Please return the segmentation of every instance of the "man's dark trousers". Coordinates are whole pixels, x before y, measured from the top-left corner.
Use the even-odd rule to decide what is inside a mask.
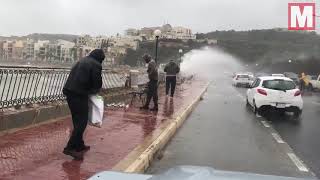
[[[151,99],[152,98],[153,98],[154,106],[154,108],[158,108],[158,81],[156,80],[150,80],[148,84],[148,88],[147,99],[145,106],[146,107],[148,107],[150,103]]]
[[[170,94],[169,93],[169,89],[171,89],[171,96],[172,98],[175,92],[176,84],[176,76],[167,76],[166,79],[166,95]]]
[[[71,135],[66,148],[65,149],[73,150],[77,150],[80,149],[84,146],[83,135],[84,132],[86,128],[88,121],[88,111],[89,107],[88,102],[89,101],[88,96],[84,95],[83,96],[70,94],[67,97],[68,106],[69,106],[71,112],[73,123],[74,128]]]

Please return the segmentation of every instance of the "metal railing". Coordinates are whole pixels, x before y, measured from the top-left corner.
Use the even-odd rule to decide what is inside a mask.
[[[18,107],[22,105],[26,105],[38,103],[51,102],[59,100],[64,100],[65,98],[62,92],[62,89],[66,81],[69,74],[70,70],[69,68],[48,68],[42,67],[20,66],[0,66],[0,109],[14,107]],[[126,78],[124,74],[111,72],[108,70],[104,69],[102,73],[103,86],[101,87],[104,89],[115,88],[120,87],[124,87],[125,85]]]

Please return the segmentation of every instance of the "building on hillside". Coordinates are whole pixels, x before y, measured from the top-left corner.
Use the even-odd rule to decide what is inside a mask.
[[[2,47],[3,45],[2,52],[3,50],[2,54],[2,58],[5,59],[10,59],[12,58],[13,46],[14,42],[12,41],[4,41]]]
[[[24,42],[20,40],[16,40],[18,41],[14,41],[12,48],[12,59],[18,60],[22,60],[23,58]]]
[[[4,59],[3,58],[3,46],[4,42],[2,41],[0,41],[0,60]]]
[[[153,32],[158,29],[161,30],[161,38],[172,39],[178,39],[187,40],[191,39],[192,40],[196,39],[196,36],[193,34],[191,29],[179,26],[177,27],[173,27],[169,24],[166,24],[160,27],[146,27],[142,28],[139,32],[139,36],[144,37],[148,40],[152,40],[155,38]]]
[[[33,40],[31,39],[27,39],[24,43],[23,58],[26,60],[34,60],[36,58],[35,55],[35,49],[34,51],[35,44]]]
[[[109,47],[108,49],[108,53],[113,57],[122,56],[126,54],[127,48],[123,47]]]
[[[117,37],[111,37],[109,40],[109,46],[112,47],[113,47],[130,48],[136,50],[139,46],[139,42],[142,41],[142,37],[136,36],[123,36],[125,37],[119,36],[115,36]]]
[[[159,29],[163,32],[161,33],[167,34],[165,33],[170,33],[173,29],[173,28],[170,24],[166,24],[164,25]]]
[[[153,39],[153,34],[154,30],[158,29],[156,28],[154,28],[150,27],[152,28],[145,27],[141,29],[140,32],[140,36],[143,37],[148,40]]]
[[[89,43],[87,43],[87,47],[88,46],[95,48],[100,48],[102,47],[102,43],[105,42],[109,41],[108,40],[108,37],[104,36],[95,36],[97,37],[92,37],[90,41],[89,39]]]
[[[84,57],[89,55],[90,52],[94,49],[93,47],[85,46],[75,46],[72,50],[72,51],[74,55],[73,54],[74,61],[77,61]]]
[[[38,41],[34,43],[34,47],[35,59],[38,60],[46,60],[46,55],[48,51],[48,46],[46,46],[50,43],[49,40],[38,40]]]
[[[74,54],[73,49],[75,45],[75,43],[69,41],[61,40],[57,40],[57,42],[53,44],[56,45],[56,52],[57,60],[60,62],[73,62],[74,60]]]
[[[174,39],[196,39],[196,36],[193,34],[192,33],[191,29],[186,28],[182,27],[174,27],[171,32],[174,35]]]
[[[125,35],[128,36],[139,36],[140,33],[139,30],[132,28],[128,28],[130,29],[125,30]]]
[[[92,39],[90,35],[81,35],[83,36],[79,36],[76,40],[76,45],[79,46],[87,46],[91,43]]]

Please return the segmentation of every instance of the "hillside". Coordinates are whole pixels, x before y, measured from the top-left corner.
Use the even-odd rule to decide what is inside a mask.
[[[50,34],[38,33],[34,33],[24,36],[9,36],[11,37],[0,36],[0,40],[10,40],[19,39],[21,40],[29,38],[31,39],[40,40],[47,40],[54,41],[60,39],[62,39],[68,41],[72,41],[72,42],[78,37],[77,35],[65,34]]]
[[[158,58],[158,62],[160,63],[164,63],[168,62],[172,59],[175,60],[179,60],[180,56],[178,52],[180,50],[178,49],[183,49],[183,52],[186,53],[193,49],[198,49],[208,44],[205,42],[201,43],[192,41],[191,40],[187,41],[178,40],[164,39],[160,39],[159,41]],[[144,42],[140,42],[139,48],[137,50],[127,49],[127,54],[123,57],[122,58],[122,63],[127,65],[134,66],[139,65],[137,64],[142,64],[142,58],[143,54],[147,53],[153,56],[154,58],[155,50],[155,42],[153,41],[142,41]]]
[[[285,70],[300,71],[308,71],[311,73],[317,73],[320,68],[320,36],[313,32],[308,33],[268,30],[254,30],[250,31],[217,31],[204,34],[198,34],[196,38],[201,39],[207,38],[210,39],[217,39],[219,46],[242,60],[245,64],[259,64],[261,69],[267,69],[277,71]],[[287,63],[289,59],[293,62],[289,67]],[[312,63],[312,67],[308,65]]]

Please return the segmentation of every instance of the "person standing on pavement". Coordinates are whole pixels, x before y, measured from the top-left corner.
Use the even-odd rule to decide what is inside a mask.
[[[68,78],[63,88],[63,92],[66,97],[69,108],[71,112],[73,125],[73,130],[70,137],[69,141],[64,149],[63,153],[71,156],[80,161],[83,157],[83,152],[90,150],[90,146],[85,145],[83,139],[83,135],[87,125],[88,121],[88,117],[89,105],[88,103],[90,94],[95,94],[99,92],[102,86],[102,63],[105,58],[104,53],[102,49],[95,49],[87,56],[77,62],[72,68]]]
[[[152,98],[153,98],[154,106],[152,109],[149,110],[154,111],[158,111],[158,71],[156,62],[153,60],[152,59],[150,55],[146,54],[143,57],[143,59],[148,66],[147,72],[148,74],[149,79],[148,86],[147,99],[145,105],[139,109],[141,109],[148,110],[151,99]]]
[[[165,73],[166,71],[166,94],[168,97],[169,93],[169,89],[171,89],[170,95],[171,99],[174,95],[176,86],[177,75],[180,71],[180,67],[172,60],[165,66],[164,71]]]

